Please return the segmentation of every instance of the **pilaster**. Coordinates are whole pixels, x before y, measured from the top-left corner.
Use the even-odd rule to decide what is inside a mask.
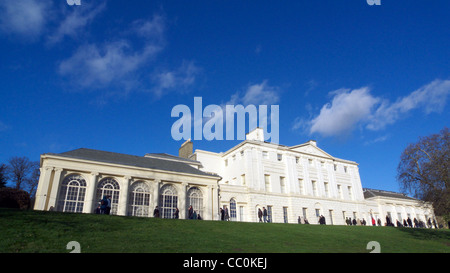
[[[126,216],[128,207],[128,195],[129,197],[128,191],[130,183],[131,177],[129,176],[124,176],[122,180],[122,184],[120,188],[118,210],[118,215],[125,216]]]
[[[89,179],[89,183],[87,183],[86,195],[85,204],[83,209],[83,213],[93,213],[96,208],[97,202],[98,200],[94,200],[96,199],[96,195],[97,179],[99,174],[95,172],[94,172],[90,174]]]

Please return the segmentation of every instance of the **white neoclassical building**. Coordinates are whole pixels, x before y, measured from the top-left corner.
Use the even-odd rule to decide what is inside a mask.
[[[299,219],[307,219],[310,224],[317,224],[320,216],[325,216],[326,224],[345,225],[347,218],[365,220],[368,225],[379,219],[384,226],[387,215],[393,223],[409,218],[427,222],[429,218],[434,219],[432,206],[401,194],[387,191],[363,189],[357,163],[332,156],[318,147],[315,141],[293,146],[287,146],[265,142],[262,129],[258,128],[247,134],[246,140],[225,152],[218,153],[196,149],[194,152],[192,141],[185,141],[179,151],[179,156],[164,154],[147,154],[143,156],[135,156],[88,149],[80,149],[58,154],[42,154],[41,159],[41,175],[36,196],[35,210],[47,210],[53,208],[59,211],[93,213],[103,195],[111,195],[113,204],[112,213],[118,215],[141,216],[153,216],[153,209],[158,205],[163,218],[172,218],[175,208],[179,208],[181,218],[185,219],[190,205],[207,220],[220,220],[219,208],[227,208],[232,221],[258,222],[258,209],[267,208],[269,221],[280,223],[297,223]]]
[[[36,194],[35,210],[54,210],[66,212],[94,213],[99,205],[99,201],[105,196],[111,196],[111,214],[127,216],[153,216],[154,210],[158,205],[161,217],[168,218],[173,218],[175,209],[179,207],[179,218],[185,218],[188,204],[193,206],[196,211],[205,219],[212,220],[216,219],[214,212],[218,210],[217,203],[217,193],[219,176],[200,171],[198,167],[199,162],[166,154],[148,154],[144,156],[136,156],[82,148],[75,150],[58,154],[41,154],[41,174]]]
[[[432,206],[401,194],[387,191],[363,189],[359,173],[358,163],[351,161],[337,158],[330,155],[318,147],[315,141],[293,146],[286,146],[265,142],[263,129],[258,128],[248,134],[246,140],[225,152],[217,153],[201,150],[197,150],[188,158],[201,162],[201,170],[219,174],[222,178],[219,182],[219,207],[229,207],[230,216],[232,220],[258,222],[258,209],[266,208],[270,221],[282,223],[297,223],[300,216],[302,223],[306,218],[310,224],[317,224],[320,216],[324,216],[327,224],[340,225],[346,225],[346,218],[364,220],[368,225],[372,223],[372,217],[376,222],[380,219],[383,226],[386,222],[386,214],[394,224],[397,219],[415,218],[424,222],[434,217]]]

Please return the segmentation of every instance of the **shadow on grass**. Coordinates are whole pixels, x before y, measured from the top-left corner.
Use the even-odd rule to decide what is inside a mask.
[[[398,228],[398,230],[406,233],[416,239],[423,240],[447,240],[450,245],[450,230],[437,229],[417,228],[408,228],[402,227],[404,228]]]

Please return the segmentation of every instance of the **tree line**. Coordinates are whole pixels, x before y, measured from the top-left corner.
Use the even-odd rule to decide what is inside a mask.
[[[18,190],[22,190],[27,192],[31,198],[34,198],[39,180],[40,172],[40,165],[39,161],[32,161],[27,157],[20,157],[16,156],[10,158],[6,164],[1,162],[0,167],[0,188],[9,187]]]

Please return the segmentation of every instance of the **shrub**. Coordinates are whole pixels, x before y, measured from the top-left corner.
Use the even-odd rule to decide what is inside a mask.
[[[15,189],[6,187],[4,188],[0,188],[0,207],[13,208],[24,209],[28,209],[30,206],[30,195],[26,191],[18,189]]]

